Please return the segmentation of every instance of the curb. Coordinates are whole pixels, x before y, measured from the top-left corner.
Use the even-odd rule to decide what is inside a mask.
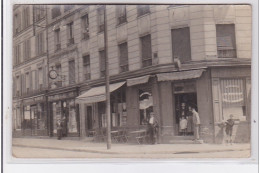
[[[250,150],[250,148],[241,149],[229,149],[231,148],[225,149],[216,149],[196,151],[197,150],[190,150],[172,151],[158,151],[146,152],[148,151],[140,152],[130,152],[122,151],[118,152],[112,151],[104,151],[96,150],[90,149],[92,150],[86,149],[80,149],[76,148],[72,149],[70,148],[54,147],[36,146],[31,146],[18,144],[14,144],[13,146],[18,147],[31,148],[46,149],[59,150],[66,151],[83,152],[95,153],[106,154],[178,154],[195,153],[204,153],[217,152],[234,151],[241,151]]]

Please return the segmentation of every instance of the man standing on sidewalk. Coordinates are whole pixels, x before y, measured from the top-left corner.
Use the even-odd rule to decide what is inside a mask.
[[[196,111],[194,107],[192,108],[193,120],[194,130],[194,134],[195,140],[199,140],[200,136],[199,138],[199,133],[200,119],[199,115]]]

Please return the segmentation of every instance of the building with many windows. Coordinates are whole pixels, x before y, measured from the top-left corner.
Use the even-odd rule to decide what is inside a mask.
[[[13,100],[14,108],[13,125],[14,132],[20,131],[27,136],[26,129],[31,129],[31,135],[48,135],[53,136],[57,135],[56,124],[57,119],[62,119],[65,127],[62,133],[66,136],[76,136],[87,137],[96,129],[106,128],[105,101],[105,52],[104,35],[106,31],[108,40],[107,49],[109,65],[111,101],[111,128],[127,128],[129,131],[146,128],[151,112],[154,112],[159,123],[159,134],[161,142],[168,143],[180,139],[192,139],[193,129],[189,107],[196,107],[200,117],[200,136],[207,143],[220,143],[223,139],[223,121],[227,120],[232,113],[237,121],[234,130],[234,136],[235,142],[250,142],[251,72],[251,39],[252,35],[251,20],[251,7],[243,5],[98,5],[46,5],[45,8],[34,6],[20,5],[14,7],[14,67],[13,71],[14,89]],[[186,136],[180,138],[180,119],[183,115],[188,121]],[[29,19],[23,16],[27,14],[31,14]],[[45,133],[38,132],[43,127]],[[105,21],[108,26],[105,31]]]

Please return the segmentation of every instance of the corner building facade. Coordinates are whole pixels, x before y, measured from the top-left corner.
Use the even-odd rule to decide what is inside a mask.
[[[251,39],[252,35],[251,10],[250,6],[238,5],[105,5],[70,5],[52,6],[48,5],[47,31],[48,49],[48,70],[54,69],[59,75],[54,79],[48,79],[49,87],[46,95],[48,106],[48,125],[49,135],[55,135],[56,122],[57,118],[65,118],[67,135],[86,137],[91,136],[94,130],[106,128],[105,97],[104,18],[106,14],[107,32],[107,51],[109,66],[111,101],[111,129],[124,128],[130,131],[146,128],[150,113],[154,112],[159,123],[159,135],[161,143],[172,143],[176,140],[193,137],[193,124],[188,122],[187,136],[183,136],[180,126],[180,119],[184,114],[187,119],[191,118],[188,110],[189,106],[196,107],[201,119],[200,133],[201,139],[208,143],[221,143],[224,139],[223,121],[227,120],[230,114],[234,114],[237,123],[234,128],[234,142],[250,142],[251,74]]]

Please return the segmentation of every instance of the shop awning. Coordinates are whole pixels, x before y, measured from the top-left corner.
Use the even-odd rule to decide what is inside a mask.
[[[105,86],[98,86],[100,87],[96,87],[92,88],[86,92],[76,98],[76,103],[92,103],[104,101],[106,100]],[[115,84],[110,84],[110,92],[112,92],[116,90],[126,83],[125,80],[124,82],[114,83]]]
[[[158,81],[172,81],[181,80],[190,79],[199,78],[202,74],[204,70],[202,69],[198,69],[200,70],[193,70],[177,72],[165,73],[157,74]]]
[[[135,85],[147,83],[150,77],[150,75],[145,75],[147,76],[136,77],[138,78],[127,79],[127,86],[134,86]]]

